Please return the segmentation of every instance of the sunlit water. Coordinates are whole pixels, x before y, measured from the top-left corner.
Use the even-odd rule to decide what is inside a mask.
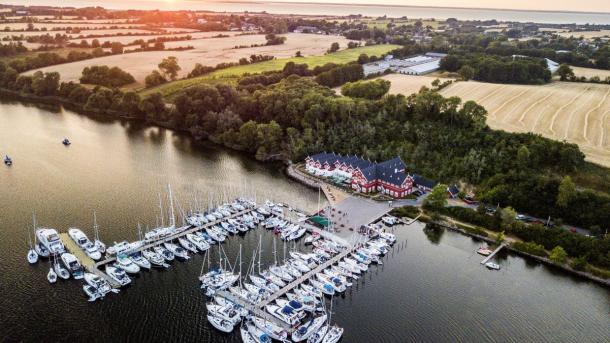
[[[61,2],[62,6],[86,7],[102,6],[110,9],[177,10],[191,10],[200,11],[205,10],[219,12],[264,12],[276,14],[318,15],[339,16],[354,15],[359,14],[372,17],[386,16],[396,18],[404,16],[411,18],[434,18],[438,19],[457,18],[461,20],[489,20],[545,23],[574,24],[610,24],[610,13],[598,13],[551,11],[518,10],[474,8],[427,7],[423,6],[408,6],[408,1],[403,2],[405,6],[377,5],[371,0],[372,5],[343,4],[323,3],[297,3],[246,1],[218,1],[196,0],[189,1],[167,0],[139,0],[135,1],[107,0],[102,3],[98,0],[66,0]],[[58,6],[57,0],[28,0],[28,5],[35,5]],[[7,0],[2,3],[15,4],[23,4],[23,0]],[[481,7],[485,7],[485,3],[481,2]],[[461,5],[457,2],[455,6]]]
[[[197,280],[205,256],[200,255],[186,262],[174,262],[170,270],[143,272],[128,289],[96,303],[88,303],[79,282],[72,280],[49,285],[45,277],[48,267],[46,260],[30,267],[26,262],[27,232],[34,210],[39,224],[63,230],[76,225],[91,234],[92,212],[96,210],[103,240],[135,239],[137,225],[154,226],[159,220],[158,198],[170,182],[177,200],[177,211],[242,193],[283,201],[300,208],[311,210],[317,207],[318,194],[286,178],[278,166],[261,164],[247,157],[226,150],[195,145],[189,139],[166,130],[135,127],[129,123],[96,120],[66,111],[55,112],[17,104],[2,103],[0,107],[0,154],[10,154],[16,163],[10,168],[0,166],[0,341],[140,341],[239,342],[238,334],[227,335],[218,333],[206,322],[205,299]],[[343,342],[472,342],[606,342],[610,340],[610,293],[606,289],[511,255],[500,255],[501,272],[490,272],[479,264],[481,258],[473,252],[481,243],[451,232],[435,233],[425,232],[420,224],[395,228],[399,241],[380,267],[374,267],[343,296],[334,299],[333,320],[346,329]],[[242,245],[243,272],[249,267],[253,249],[257,247],[260,234],[263,244],[263,265],[272,261],[272,234],[263,229],[230,239],[223,247],[234,264]],[[59,141],[68,136],[74,144],[66,148]],[[209,251],[212,262],[218,260],[217,249]],[[283,257],[283,244],[277,243],[278,259]]]

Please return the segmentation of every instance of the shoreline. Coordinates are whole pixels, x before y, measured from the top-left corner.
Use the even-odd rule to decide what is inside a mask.
[[[536,261],[547,266],[561,269],[564,272],[586,279],[606,288],[610,288],[610,279],[604,279],[587,272],[576,270],[565,264],[561,265],[552,262],[549,258],[538,256],[516,249],[509,244],[506,245],[506,249],[515,254],[527,259],[528,258]],[[294,164],[289,161],[286,164],[285,173],[288,177],[303,184],[308,187],[315,189],[318,189],[319,181],[304,177],[301,173],[294,168]],[[463,229],[444,224],[436,224],[442,227],[469,237],[492,244],[496,244],[495,240],[473,233],[471,233]]]
[[[92,116],[100,116],[106,119],[121,120],[127,120],[172,130],[178,132],[187,133],[193,139],[198,140],[191,132],[177,129],[168,123],[158,122],[150,122],[131,116],[127,116],[119,112],[111,110],[99,111],[91,111],[85,110],[83,105],[77,104],[60,97],[52,96],[45,96],[43,97],[0,88],[0,98],[13,101],[42,105],[62,106],[81,115]],[[603,279],[587,272],[576,270],[566,265],[559,265],[551,261],[547,258],[534,255],[521,251],[507,245],[506,249],[523,257],[528,257],[541,263],[561,269],[566,272],[576,275],[593,282],[606,288],[610,288],[610,279]],[[284,160],[284,174],[290,178],[312,189],[319,189],[321,181],[306,178],[298,171],[294,168],[294,164],[289,160]],[[443,227],[470,237],[475,238],[490,243],[495,243],[495,241],[485,237],[446,225],[439,225]],[[239,151],[223,145],[220,146],[232,150]],[[379,201],[381,200],[370,199],[374,201]],[[264,163],[269,161],[260,161]],[[353,193],[352,196],[358,196]]]

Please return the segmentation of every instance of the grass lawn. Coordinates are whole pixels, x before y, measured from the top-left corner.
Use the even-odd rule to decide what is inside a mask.
[[[167,100],[171,100],[178,92],[188,87],[203,83],[212,84],[221,82],[228,83],[234,83],[242,75],[282,70],[286,62],[305,63],[311,68],[329,63],[343,64],[357,60],[358,56],[364,53],[370,56],[375,55],[379,56],[401,46],[395,45],[375,45],[343,50],[335,53],[318,56],[310,56],[299,58],[293,57],[291,58],[279,59],[241,66],[237,66],[219,70],[200,77],[179,80],[162,85],[154,88],[142,90],[139,94],[144,97],[155,92],[160,92]]]

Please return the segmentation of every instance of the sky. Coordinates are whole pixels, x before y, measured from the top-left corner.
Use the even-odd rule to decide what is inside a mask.
[[[374,4],[378,5],[383,4],[399,5],[451,7],[463,7],[486,8],[536,10],[561,11],[600,12],[610,12],[610,0],[483,0],[384,0],[283,0],[276,1],[295,2],[346,3],[363,4]]]

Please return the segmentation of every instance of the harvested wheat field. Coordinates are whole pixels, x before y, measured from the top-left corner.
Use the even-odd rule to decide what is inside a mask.
[[[285,35],[287,39],[284,45],[263,46],[251,48],[233,49],[237,45],[265,44],[265,35],[246,35],[223,38],[213,38],[181,42],[169,42],[165,43],[166,48],[191,45],[196,49],[180,51],[157,51],[130,53],[103,57],[47,67],[27,72],[29,75],[40,69],[45,72],[54,71],[59,72],[63,81],[77,81],[80,77],[83,69],[88,66],[99,65],[116,66],[132,74],[138,83],[142,84],[146,76],[156,69],[161,60],[169,56],[176,56],[182,69],[178,77],[186,76],[193,68],[197,62],[209,66],[214,66],[223,62],[236,62],[243,57],[248,58],[253,54],[271,55],[277,58],[293,57],[298,50],[305,56],[318,55],[323,55],[333,42],[338,42],[342,49],[346,47],[348,40],[342,37],[322,35],[290,33]]]
[[[110,41],[111,42],[119,42],[123,44],[127,44],[131,43],[136,40],[141,39],[146,41],[160,37],[176,37],[191,36],[192,40],[201,39],[211,38],[220,34],[224,35],[233,36],[237,35],[239,33],[227,31],[215,31],[201,32],[183,32],[177,33],[157,34],[153,35],[151,34],[143,35],[121,36],[116,36],[93,38],[76,39],[72,39],[69,41],[75,43],[79,43],[82,41],[86,41],[90,44],[95,38],[100,42]],[[188,42],[191,41],[181,41],[183,46],[190,45],[194,45]],[[154,33],[153,31],[148,33]]]
[[[571,67],[574,72],[575,76],[581,77],[582,76],[589,78],[597,76],[598,77],[603,80],[610,76],[610,70],[605,70],[589,68],[577,67],[571,66]]]
[[[567,38],[571,37],[578,38],[583,37],[586,39],[593,39],[597,37],[610,37],[610,30],[602,30],[598,31],[579,31],[561,32],[557,34],[559,35]]]
[[[412,75],[394,74],[390,74],[381,77],[381,78],[391,82],[389,93],[394,94],[403,94],[407,95],[419,92],[422,86],[431,87],[431,83],[438,77],[430,76],[418,76]],[[442,82],[449,80],[447,79],[437,78]]]
[[[455,83],[440,92],[445,96],[458,96],[465,101],[474,100],[486,108],[489,113],[487,122],[491,128],[515,132],[531,132],[538,133],[546,137],[578,144],[587,157],[587,160],[610,167],[610,85],[582,83],[573,83],[557,82],[542,86],[493,84],[468,81]]]

